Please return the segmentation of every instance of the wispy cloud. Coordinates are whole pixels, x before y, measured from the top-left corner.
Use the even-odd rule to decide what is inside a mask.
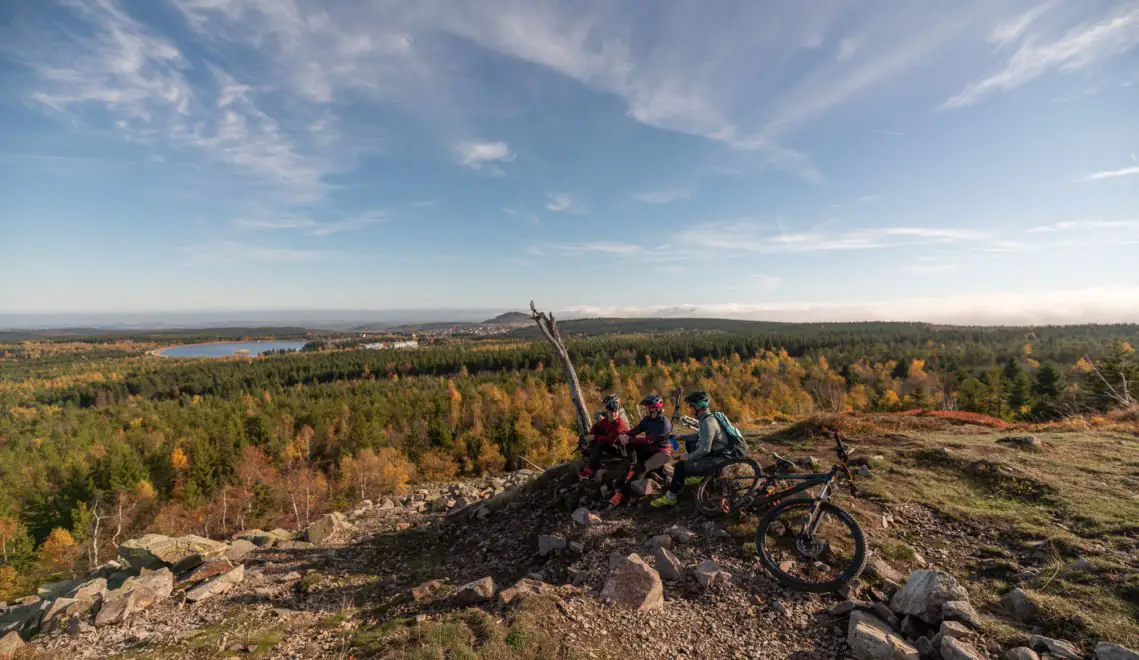
[[[1100,230],[1122,230],[1126,231],[1139,230],[1139,219],[1131,219],[1127,220],[1088,220],[1062,221],[1030,228],[1026,231],[1033,233],[1071,232],[1075,231],[1082,232]]]
[[[612,255],[628,255],[636,253],[642,249],[638,245],[607,242],[591,242],[589,243],[567,244],[554,246],[554,249],[564,254],[571,255],[577,255],[591,253],[598,253]]]
[[[879,201],[883,198],[883,195],[877,193],[873,193],[860,196],[854,200],[857,203],[868,203],[872,202]]]
[[[275,217],[257,216],[240,218],[234,223],[238,228],[249,230],[305,230],[306,235],[315,236],[326,236],[361,229],[378,223],[386,219],[386,214],[379,211],[374,211],[336,221],[318,221],[310,218],[300,217]]]
[[[195,260],[217,262],[311,262],[331,258],[339,254],[333,251],[269,247],[249,244],[237,241],[219,241],[215,242],[193,245],[183,248],[183,252]]]
[[[676,188],[671,189],[649,192],[636,193],[631,195],[632,199],[645,203],[654,204],[666,204],[678,201],[689,199],[691,195],[691,190],[687,188]]]
[[[1009,44],[1019,39],[1032,24],[1053,8],[1055,2],[1051,1],[1042,3],[1016,16],[1007,18],[996,25],[991,32],[989,38],[990,42],[999,45]]]
[[[502,172],[493,164],[513,161],[515,157],[507,143],[500,141],[492,142],[464,142],[456,146],[455,150],[462,164],[476,170],[487,168],[495,172]]]
[[[839,43],[839,48],[836,57],[836,61],[841,63],[851,59],[861,49],[863,44],[861,39],[853,37],[843,38]]]
[[[1139,166],[1114,170],[1102,171],[1093,173],[1079,179],[1080,182],[1086,182],[1125,177],[1139,175]]]
[[[904,137],[905,133],[900,131],[885,129],[872,129],[871,132],[880,135],[894,137]]]
[[[941,106],[945,108],[959,108],[969,106],[996,92],[1015,89],[1053,70],[1068,73],[1086,68],[1127,53],[1139,45],[1139,8],[1133,3],[1120,3],[1106,15],[1071,28],[1061,35],[1046,36],[1043,30],[1031,29],[1047,8],[1036,8],[1010,23],[1002,24],[992,35],[993,40],[1003,44],[1019,42],[1003,69],[989,76],[969,84],[958,94],[949,98]]]
[[[549,194],[545,208],[552,212],[567,212],[575,209],[575,202],[572,196],[566,193]]]
[[[890,227],[862,229],[839,232],[815,230],[793,233],[784,232],[769,224],[746,220],[742,221],[702,223],[681,232],[675,242],[699,249],[760,253],[836,251],[878,249],[931,244],[944,244],[979,240],[989,236],[988,232],[955,228],[911,227]]]

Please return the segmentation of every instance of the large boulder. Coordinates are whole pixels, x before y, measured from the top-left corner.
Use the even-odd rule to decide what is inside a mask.
[[[25,645],[18,632],[13,631],[6,634],[0,635],[0,659],[4,659],[11,658],[24,649]]]
[[[661,545],[654,550],[654,565],[661,578],[669,581],[678,582],[683,580],[683,568],[680,562],[672,552]]]
[[[890,602],[890,608],[899,615],[908,615],[915,616],[928,623],[936,625],[942,620],[942,604],[951,601],[969,600],[968,593],[952,575],[938,570],[918,570],[911,573],[904,586],[893,595]]]
[[[539,595],[553,591],[553,586],[540,581],[527,578],[523,578],[510,587],[501,591],[498,596],[499,602],[504,605],[509,605],[515,602],[519,602],[527,597]]]
[[[1017,647],[1009,650],[1002,656],[1003,660],[1041,660],[1038,654],[1030,648],[1026,647]]]
[[[667,534],[677,543],[681,544],[689,542],[697,538],[697,534],[682,526],[673,524],[665,530],[665,534]]]
[[[1048,654],[1059,660],[1078,660],[1082,657],[1079,650],[1072,642],[1061,639],[1055,639],[1037,635],[1030,635],[1028,644],[1032,649],[1042,654]]]
[[[957,638],[943,635],[939,649],[943,660],[987,660],[986,655],[977,650],[974,646]]]
[[[1034,620],[1039,613],[1039,608],[1028,593],[1020,588],[1015,588],[1002,596],[1000,600],[1002,607],[1011,615],[1018,620],[1026,623]]]
[[[107,579],[100,577],[81,584],[67,592],[65,596],[78,600],[85,600],[101,596],[107,592]]]
[[[35,602],[23,605],[15,605],[8,608],[7,611],[0,613],[0,636],[8,635],[8,633],[20,630],[33,615],[38,616],[41,612],[40,600]]]
[[[325,543],[341,532],[351,529],[351,525],[343,515],[337,512],[333,512],[324,515],[309,525],[305,531],[305,540],[310,543],[317,544]]]
[[[975,628],[980,628],[983,624],[980,616],[974,607],[967,601],[948,601],[942,604],[942,616],[943,620],[954,621],[958,621]]]
[[[129,577],[115,593],[119,593],[135,587],[144,587],[152,591],[158,600],[163,600],[170,597],[173,592],[174,584],[174,576],[170,569],[163,568],[156,570],[143,569],[138,576]],[[113,595],[108,594],[108,598]]]
[[[1095,655],[1095,660],[1139,660],[1139,653],[1132,650],[1116,644],[1101,641],[1096,646],[1094,651]]]
[[[64,629],[68,620],[75,616],[84,616],[93,610],[101,601],[101,595],[97,594],[84,599],[62,597],[55,599],[41,617],[40,633],[50,633],[54,631]]]
[[[443,589],[443,585],[441,581],[437,580],[431,580],[411,589],[410,593],[411,599],[415,602],[421,602],[434,596]]]
[[[147,534],[142,537],[125,542],[118,549],[118,554],[135,570],[144,568],[153,569],[169,567],[180,573],[226,552],[226,544],[194,535],[188,535],[174,538],[157,534]]]
[[[219,576],[213,578],[193,588],[186,592],[186,600],[192,602],[199,602],[224,593],[229,590],[235,585],[243,581],[244,577],[244,565],[239,565]]]
[[[49,601],[66,595],[71,591],[83,583],[83,580],[74,579],[62,581],[44,583],[37,588],[37,594],[41,600]]]
[[[236,565],[227,558],[223,556],[209,561],[199,566],[180,578],[179,585],[195,585],[227,573],[231,571]]]
[[[698,565],[694,571],[694,575],[697,581],[702,587],[707,588],[722,584],[727,584],[731,582],[732,576],[730,572],[724,570],[711,560],[704,560]]]
[[[619,563],[611,572],[601,593],[601,599],[642,611],[657,609],[664,606],[663,586],[660,575],[637,554],[631,554]]]
[[[457,604],[463,606],[469,606],[488,601],[495,596],[496,586],[493,578],[488,576],[471,582],[459,587],[454,594],[454,599]]]
[[[919,651],[890,629],[887,624],[871,614],[860,610],[856,610],[851,613],[847,636],[847,643],[850,647],[851,655],[857,660],[919,660]]]
[[[136,586],[114,594],[102,606],[96,615],[94,623],[98,627],[121,623],[133,614],[152,605],[160,599],[154,591],[144,586]]]
[[[224,557],[232,561],[239,561],[257,548],[256,544],[246,539],[239,539],[234,541],[230,544],[229,549],[225,552]]]

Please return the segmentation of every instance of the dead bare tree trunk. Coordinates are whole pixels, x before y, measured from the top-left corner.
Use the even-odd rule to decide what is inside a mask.
[[[582,396],[580,383],[566,348],[560,336],[553,313],[539,312],[532,300],[530,306],[532,312],[531,317],[537,324],[543,334],[553,347],[564,369],[566,376],[572,402],[575,408],[580,434],[584,435],[588,433],[591,426],[590,417]]]

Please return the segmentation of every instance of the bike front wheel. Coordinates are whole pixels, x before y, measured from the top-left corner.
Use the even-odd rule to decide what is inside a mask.
[[[765,569],[782,584],[798,590],[818,593],[836,591],[859,575],[866,564],[866,549],[864,535],[859,525],[848,512],[830,503],[813,500],[785,500],[769,510],[760,521],[756,530],[756,548]]]

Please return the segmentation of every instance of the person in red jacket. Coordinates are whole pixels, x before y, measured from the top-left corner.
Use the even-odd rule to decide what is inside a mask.
[[[605,455],[622,456],[617,444],[618,438],[629,431],[628,425],[620,413],[621,401],[617,394],[608,394],[603,401],[605,415],[595,423],[584,439],[587,444],[587,463],[578,476],[584,479],[591,478],[600,465]]]
[[[636,475],[657,474],[663,483],[663,466],[667,464],[671,453],[671,442],[670,438],[672,431],[670,420],[663,414],[664,400],[659,395],[648,395],[640,403],[645,409],[645,415],[633,429],[617,438],[619,444],[628,446],[631,451],[632,457],[626,474],[614,484],[614,493],[609,502],[609,508],[618,507],[629,494],[629,485]]]

